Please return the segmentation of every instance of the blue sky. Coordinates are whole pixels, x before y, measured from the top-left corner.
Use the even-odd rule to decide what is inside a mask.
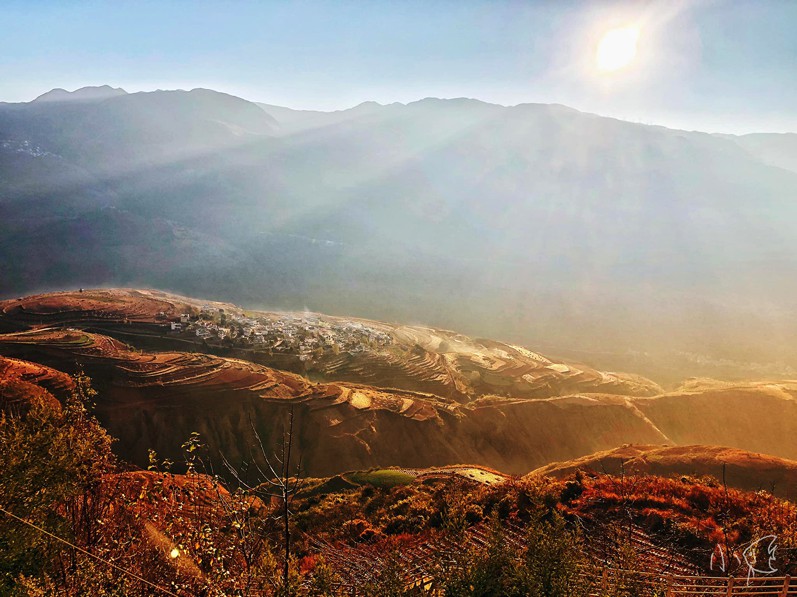
[[[529,102],[560,103],[584,110],[642,122],[709,131],[797,131],[797,0],[669,0],[665,2],[440,0],[310,2],[174,1],[59,2],[36,0],[0,0],[0,101],[27,101],[54,87],[73,89],[86,85],[110,84],[131,91],[208,87],[254,100],[300,108],[331,110],[349,107],[366,100],[407,102],[426,97],[471,97],[507,105]],[[629,24],[640,27],[638,60],[615,74],[598,73],[594,63],[595,49],[604,31]]]

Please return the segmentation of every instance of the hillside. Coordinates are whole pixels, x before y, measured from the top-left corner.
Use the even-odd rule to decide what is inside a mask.
[[[483,567],[490,582],[518,583],[529,580],[521,566],[532,568],[535,561],[556,563],[557,574],[569,575],[596,590],[603,568],[610,568],[609,585],[652,589],[661,585],[660,575],[703,574],[704,582],[713,583],[710,555],[721,545],[729,555],[742,553],[764,532],[784,537],[776,561],[783,574],[794,571],[794,505],[762,492],[746,493],[692,477],[676,480],[646,475],[578,475],[561,480],[546,478],[510,479],[495,470],[463,465],[430,469],[375,469],[351,471],[329,478],[308,478],[295,497],[290,523],[298,595],[315,595],[316,582],[334,582],[339,594],[383,595],[380,589],[433,581],[439,586],[456,586],[462,573],[478,578]],[[4,575],[3,586],[72,587],[85,594],[91,586],[111,586],[131,594],[146,594],[163,585],[188,595],[243,586],[270,595],[278,571],[276,555],[283,529],[274,515],[280,508],[261,485],[246,490],[204,473],[209,447],[187,443],[181,457],[201,468],[182,475],[170,471],[171,464],[152,454],[146,472],[109,459],[104,451],[90,453],[88,482],[63,473],[75,465],[62,450],[87,446],[103,430],[84,414],[73,420],[75,402],[63,409],[42,385],[49,378],[40,371],[30,386],[45,394],[26,394],[35,410],[23,415],[6,400],[9,385],[0,384],[0,434],[61,457],[46,463],[15,458],[12,467],[0,470],[0,505],[26,518],[0,520],[6,543],[3,562],[14,574],[23,569],[27,578]],[[84,549],[112,556],[116,568],[78,555],[78,565],[57,576],[45,574],[69,561],[71,550],[45,541],[18,521],[32,518]],[[27,375],[37,367],[17,361],[1,361],[6,375]],[[730,566],[736,577],[745,574],[741,559]],[[29,494],[39,497],[33,500],[7,500]],[[678,582],[693,583],[695,579],[679,575]],[[28,472],[25,485],[16,483]]]
[[[552,463],[532,471],[529,476],[552,476],[565,479],[578,470],[588,471],[618,476],[622,473],[629,475],[645,474],[665,477],[684,476],[711,476],[720,481],[724,478],[728,486],[748,491],[766,490],[776,495],[791,499],[797,498],[797,461],[780,458],[733,448],[705,445],[666,446],[656,445],[626,445],[621,447],[578,458],[571,461]]]
[[[624,398],[571,398],[536,400],[477,400],[466,408],[432,395],[339,382],[315,385],[298,376],[239,360],[193,353],[137,351],[107,337],[82,331],[40,331],[0,335],[0,354],[18,356],[70,370],[77,361],[93,379],[101,395],[96,413],[109,432],[120,440],[116,448],[123,457],[143,467],[149,447],[173,457],[193,430],[201,433],[207,443],[235,461],[243,460],[255,442],[254,429],[265,443],[274,443],[285,423],[289,404],[294,404],[300,433],[297,441],[308,475],[324,475],[379,465],[436,466],[470,462],[518,473],[558,457],[582,454],[615,444],[617,435],[636,442],[662,439],[656,430],[630,410]],[[600,433],[588,433],[586,427],[578,422],[588,409],[592,421],[604,427]]]
[[[0,411],[25,411],[30,407],[32,400],[41,400],[52,407],[57,409],[74,386],[72,378],[63,372],[31,362],[12,358],[0,357]]]
[[[726,136],[765,163],[797,173],[797,133],[755,133],[738,136]]]
[[[16,587],[24,570],[24,585],[42,588],[109,586],[144,595],[154,586],[169,586],[188,594],[247,586],[268,595],[277,575],[277,555],[283,531],[278,519],[279,501],[269,497],[269,485],[237,486],[211,475],[218,447],[213,431],[238,418],[239,428],[228,428],[224,454],[237,463],[233,447],[246,441],[244,416],[270,446],[278,439],[262,431],[279,413],[238,406],[243,394],[271,389],[254,401],[275,406],[296,405],[296,443],[308,470],[319,471],[318,449],[335,455],[338,468],[354,461],[345,441],[328,443],[323,449],[308,440],[325,432],[317,426],[307,433],[313,414],[331,410],[322,388],[298,377],[246,363],[199,354],[149,353],[128,348],[116,341],[78,330],[42,330],[2,335],[2,351],[24,349],[47,360],[74,358],[99,374],[98,411],[122,433],[120,444],[129,444],[134,434],[146,434],[160,417],[170,423],[157,434],[178,437],[183,423],[207,422],[201,432],[173,453],[148,454],[146,472],[109,456],[107,436],[78,400],[92,397],[84,377],[71,378],[35,363],[0,356],[0,450],[7,465],[0,469],[0,507],[20,518],[0,517],[4,544],[2,586]],[[705,478],[666,478],[627,469],[622,476],[567,474],[550,468],[559,480],[533,473],[520,480],[475,464],[458,466],[367,468],[304,480],[292,503],[289,525],[297,582],[311,594],[314,581],[334,582],[343,593],[379,594],[377,587],[405,587],[432,579],[439,586],[457,586],[461,575],[487,569],[489,581],[516,584],[528,578],[521,567],[555,561],[557,574],[579,574],[594,589],[602,578],[613,586],[654,590],[675,573],[679,583],[719,583],[710,557],[722,548],[736,577],[747,572],[742,559],[765,533],[778,536],[777,567],[785,574],[795,571],[794,505],[762,492],[744,492]],[[757,460],[779,468],[777,459],[706,446],[665,449],[643,446],[604,453],[612,457],[630,455],[665,464],[699,453],[738,464]],[[117,568],[78,556],[77,565],[58,575],[45,574],[69,561],[73,552],[31,530],[24,521],[31,520],[87,550],[112,556]],[[602,402],[595,396],[515,402],[515,406],[548,404],[563,409]],[[370,419],[380,433],[405,421],[425,425],[416,417],[394,413],[393,420]],[[400,438],[435,451],[439,439],[433,434]],[[358,405],[365,415],[391,412],[385,405]],[[460,419],[468,420],[471,407],[452,404]],[[767,587],[782,587],[783,579],[762,578]],[[627,399],[603,396],[603,405],[618,404]],[[457,427],[446,428],[450,442],[456,441]],[[506,410],[507,424],[520,414]],[[377,457],[385,458],[381,445],[374,443]],[[543,419],[555,424],[550,408]],[[577,417],[599,423],[600,416]],[[377,394],[362,386],[362,396]],[[263,563],[252,566],[252,553]],[[448,426],[446,416],[436,426]],[[345,407],[334,413],[348,416]]]
[[[723,388],[688,391],[675,391],[650,399],[635,399],[634,404],[647,417],[655,422],[673,445],[707,444],[734,447],[789,459],[797,459],[797,439],[792,431],[794,418],[797,413],[797,385],[794,381],[729,384]]]
[[[452,331],[303,312],[265,312],[243,309],[232,304],[193,299],[153,290],[107,289],[43,294],[0,302],[0,330],[24,330],[55,326],[78,326],[106,333],[145,348],[190,348],[238,357],[273,367],[301,372],[316,380],[361,382],[380,387],[426,392],[465,402],[484,395],[543,398],[574,392],[601,392],[628,395],[655,395],[662,391],[658,385],[642,377],[616,372],[602,372],[581,364],[551,359],[522,347],[486,339],[474,339]]]
[[[525,349],[442,331],[317,315],[244,312],[229,304],[198,301],[154,291],[102,290],[34,296],[2,303],[0,321],[5,329],[33,328],[0,335],[0,354],[72,372],[78,363],[94,380],[100,394],[96,411],[101,421],[119,441],[115,449],[126,459],[144,467],[149,447],[174,459],[182,442],[197,430],[214,451],[238,462],[256,442],[255,429],[265,443],[273,443],[280,434],[292,404],[300,431],[296,442],[308,474],[322,476],[377,466],[425,467],[472,463],[518,475],[555,461],[570,460],[626,444],[724,445],[786,458],[797,458],[797,440],[790,432],[797,424],[797,385],[793,382],[724,384],[695,381],[674,392],[665,392],[643,379],[599,372],[553,361]],[[321,329],[331,334],[332,341],[349,347],[330,357],[350,364],[326,370],[327,379],[315,381],[259,362],[286,356],[275,347],[265,350],[208,337],[199,342],[195,333],[170,329],[183,315],[189,325],[240,326],[259,321],[298,324],[299,328],[279,327],[280,343],[292,336],[304,338],[296,329]],[[519,374],[548,392],[533,397],[516,383]],[[640,391],[640,396],[597,393],[596,379],[616,391]],[[379,370],[372,363],[385,362],[384,353],[399,359],[393,367]],[[399,357],[415,359],[425,353],[428,364],[405,366]],[[85,327],[110,333],[140,346],[135,348],[107,335],[80,329]],[[324,355],[316,350],[306,364],[313,373],[313,362],[326,363]],[[440,379],[429,378],[437,361],[447,364]],[[353,364],[380,375],[359,375]],[[370,329],[386,335],[377,343]],[[301,341],[292,356],[304,354]],[[358,356],[348,363],[340,356]]]
[[[633,371],[671,384],[684,377],[684,352],[703,365],[699,375],[748,377],[767,365],[779,377],[797,365],[790,297],[795,295],[793,225],[797,174],[776,164],[749,139],[674,130],[605,118],[554,105],[527,104],[507,107],[466,99],[427,99],[407,104],[366,104],[338,113],[305,113],[256,104],[213,90],[130,93],[89,101],[45,101],[0,105],[0,207],[3,293],[6,298],[54,287],[111,285],[152,286],[276,309],[343,313],[371,319],[410,321],[544,348],[547,352],[582,351],[605,369],[623,369],[629,354],[636,355]]]

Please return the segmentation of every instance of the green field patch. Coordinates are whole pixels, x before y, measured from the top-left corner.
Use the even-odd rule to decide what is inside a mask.
[[[93,345],[93,339],[89,335],[85,334],[68,334],[63,337],[62,343],[71,346],[81,346],[81,347]]]
[[[482,381],[486,384],[501,387],[508,387],[514,384],[515,380],[510,376],[494,373],[488,371],[484,371],[481,373]]]
[[[379,487],[390,487],[412,483],[415,479],[414,476],[402,471],[393,469],[377,469],[368,471],[358,471],[344,474],[344,477],[349,481],[358,485],[371,485]]]

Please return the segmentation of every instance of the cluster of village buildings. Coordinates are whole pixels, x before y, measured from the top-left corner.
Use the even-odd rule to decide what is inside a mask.
[[[313,314],[289,314],[254,318],[205,304],[198,315],[183,314],[169,323],[173,333],[199,338],[209,343],[219,342],[227,345],[256,348],[271,352],[295,354],[304,362],[325,354],[342,352],[357,353],[391,344],[393,340],[391,335],[360,322],[352,321],[323,319]]]
[[[27,140],[0,140],[0,149],[18,153],[23,153],[35,157],[43,157],[48,156],[61,157],[44,150],[40,147]]]

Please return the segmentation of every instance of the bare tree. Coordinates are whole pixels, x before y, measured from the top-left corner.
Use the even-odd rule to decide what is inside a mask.
[[[282,521],[282,544],[284,560],[282,576],[283,590],[290,595],[290,584],[289,580],[291,544],[290,517],[292,513],[290,508],[291,502],[302,486],[301,471],[301,456],[299,456],[294,476],[291,475],[291,465],[293,453],[294,425],[294,405],[290,406],[287,429],[283,430],[282,437],[277,451],[270,456],[251,418],[250,424],[257,442],[261,458],[265,464],[266,472],[258,462],[258,458],[252,455],[251,463],[245,463],[243,469],[248,469],[249,464],[253,465],[258,474],[257,483],[251,483],[246,480],[239,470],[232,466],[222,454],[223,463],[239,484],[244,488],[265,501],[271,502],[271,498],[277,498],[279,505],[279,512],[275,518]]]

